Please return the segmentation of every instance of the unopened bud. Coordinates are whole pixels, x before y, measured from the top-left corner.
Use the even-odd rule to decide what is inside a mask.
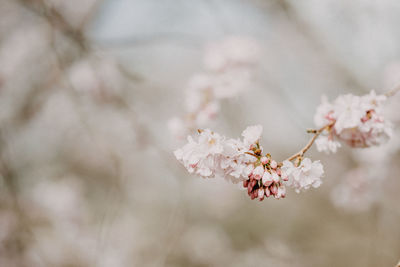
[[[253,191],[251,195],[251,199],[253,200],[253,199],[257,198],[258,194],[258,189],[257,189]]]
[[[268,187],[266,188],[265,188],[264,192],[265,190],[265,196],[268,197],[272,194],[271,193]]]
[[[263,188],[259,188],[258,191],[258,197],[259,199],[264,198],[264,193],[265,193]]]
[[[284,198],[286,195],[286,188],[284,186],[280,186],[278,189],[278,191],[277,196],[281,198]]]
[[[269,187],[269,188],[271,192],[272,195],[276,195],[278,191],[278,188],[276,184],[274,184]]]

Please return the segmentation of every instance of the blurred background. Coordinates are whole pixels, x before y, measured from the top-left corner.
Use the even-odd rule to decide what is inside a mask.
[[[167,0],[0,0],[0,267],[61,266],[289,266],[395,266],[400,257],[400,157],[398,141],[380,148],[360,152],[344,147],[336,154],[327,156],[312,149],[309,155],[326,165],[322,187],[298,194],[290,190],[285,200],[251,201],[245,193],[222,179],[205,180],[189,175],[174,157],[172,151],[183,144],[169,133],[166,121],[183,113],[185,86],[192,75],[202,70],[204,49],[207,44],[234,35],[254,39],[259,45],[257,74],[252,85],[239,95],[221,101],[221,109],[212,127],[228,137],[238,137],[246,126],[259,123],[264,126],[263,147],[281,161],[303,146],[308,139],[305,129],[313,127],[313,114],[323,94],[332,99],[342,93],[364,94],[373,89],[383,93],[400,81],[400,2],[396,0],[326,0],[203,0],[199,1]],[[398,126],[400,96],[390,99],[390,116]]]

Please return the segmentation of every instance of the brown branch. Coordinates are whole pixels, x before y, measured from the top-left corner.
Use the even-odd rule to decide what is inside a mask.
[[[253,156],[257,158],[260,158],[255,154],[250,152],[246,152],[244,153],[252,156]]]
[[[299,157],[302,157],[311,147],[315,141],[316,139],[324,130],[329,128],[333,126],[334,122],[333,122],[329,124],[328,124],[317,130],[307,130],[308,133],[313,133],[314,135],[310,140],[305,147],[304,147],[298,152],[293,155],[286,160],[291,161]]]

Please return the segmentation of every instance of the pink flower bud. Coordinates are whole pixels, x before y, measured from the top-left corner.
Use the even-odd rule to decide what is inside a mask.
[[[276,169],[277,167],[277,162],[274,160],[272,160],[270,164],[271,168]]]
[[[274,184],[269,187],[269,188],[271,192],[272,195],[276,195],[278,191],[278,188],[276,184]]]
[[[263,156],[260,160],[263,165],[264,165],[268,164],[269,160],[269,158],[268,158],[264,156],[264,158]]]
[[[260,200],[264,198],[264,193],[265,193],[263,188],[259,188],[261,189],[258,189],[258,197]]]
[[[254,179],[259,180],[261,179],[264,173],[264,168],[263,166],[259,166],[255,168],[252,173]]]
[[[267,187],[272,184],[273,181],[272,178],[271,174],[267,171],[265,171],[263,177],[262,176],[262,181],[263,185],[267,186]]]
[[[265,189],[265,196],[268,197],[272,194],[271,193],[268,187],[266,188]]]
[[[251,179],[249,183],[247,189],[248,187],[248,193],[249,195],[252,191],[254,187],[257,182],[256,180],[252,179]]]
[[[286,195],[286,188],[283,186],[281,186],[278,188],[277,197],[282,198],[284,198]]]
[[[282,173],[281,170],[281,169],[277,169],[276,172],[280,177]]]
[[[243,183],[243,187],[246,188],[247,188],[249,184],[249,180],[244,180]]]
[[[256,191],[255,189],[251,195],[251,198],[252,200],[256,198],[258,195],[258,189],[256,189]]]
[[[273,182],[277,183],[278,182],[280,181],[280,178],[276,172],[272,172],[272,178]]]
[[[251,187],[251,183],[250,183],[247,188],[248,190],[248,194],[250,195],[252,191],[253,187]]]

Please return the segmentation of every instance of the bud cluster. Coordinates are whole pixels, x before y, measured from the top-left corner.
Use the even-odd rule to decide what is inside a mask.
[[[243,181],[243,187],[247,189],[248,194],[252,200],[258,198],[260,202],[266,197],[272,196],[277,199],[284,198],[286,195],[286,188],[282,181],[288,181],[288,177],[285,172],[281,171],[281,164],[278,164],[275,160],[271,159],[271,154],[266,154],[265,156],[261,156],[261,150],[258,142],[250,147],[254,154],[258,159],[255,163],[252,163],[248,165],[246,170],[248,174],[248,179]]]

